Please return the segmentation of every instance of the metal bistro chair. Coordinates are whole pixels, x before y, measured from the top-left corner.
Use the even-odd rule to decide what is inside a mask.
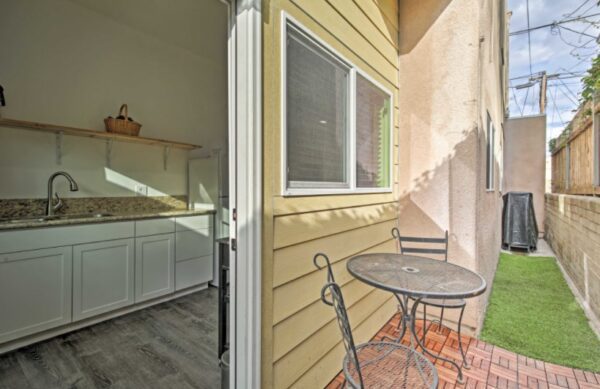
[[[467,368],[469,367],[466,358],[465,352],[462,345],[461,330],[462,320],[466,304],[465,299],[446,299],[424,298],[419,302],[423,307],[423,326],[422,343],[425,344],[425,336],[434,322],[439,322],[439,330],[443,326],[444,312],[445,309],[460,309],[457,331],[458,335],[459,347],[463,361],[463,365]],[[395,227],[391,231],[393,237],[398,240],[400,254],[433,254],[442,255],[446,263],[448,260],[448,231],[445,231],[444,238],[432,238],[426,237],[404,236],[400,235],[399,229]],[[436,307],[441,309],[440,317],[439,321],[433,319],[426,327],[427,306]],[[404,243],[410,243],[431,244],[431,247],[407,247]]]
[[[343,362],[343,370],[346,381],[352,388],[360,389],[373,387],[384,388],[437,388],[438,378],[437,372],[433,365],[426,357],[412,349],[397,343],[372,341],[355,346],[352,333],[340,287],[335,281],[329,259],[325,254],[319,253],[313,257],[313,264],[319,269],[324,268],[318,264],[319,257],[324,260],[327,270],[327,281],[321,291],[321,300],[327,305],[334,307],[346,352]]]

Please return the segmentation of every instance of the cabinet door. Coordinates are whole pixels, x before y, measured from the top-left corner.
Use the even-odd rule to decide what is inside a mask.
[[[0,254],[0,343],[69,323],[71,319],[71,287],[72,265],[72,246],[4,254]]]
[[[122,239],[74,246],[73,251],[73,315],[74,321],[90,317],[133,304],[134,300],[134,239]]]
[[[136,238],[135,267],[135,301],[140,302],[174,292],[175,275],[174,240],[174,234],[163,234],[161,235],[149,236],[141,238]]]

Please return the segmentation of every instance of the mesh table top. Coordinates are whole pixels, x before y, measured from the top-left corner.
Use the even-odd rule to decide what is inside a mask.
[[[416,256],[390,253],[375,253],[355,256],[347,262],[347,269],[354,277],[372,286],[399,294],[409,295],[414,297],[451,298],[464,298],[476,296],[484,292],[486,288],[486,282],[479,274],[460,266],[443,261]]]

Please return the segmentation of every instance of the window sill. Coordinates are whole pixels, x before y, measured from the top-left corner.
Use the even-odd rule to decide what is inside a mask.
[[[287,189],[283,191],[282,196],[287,197],[320,196],[347,195],[366,194],[370,194],[393,193],[392,188],[384,188],[376,189],[372,188],[364,189],[327,189]]]

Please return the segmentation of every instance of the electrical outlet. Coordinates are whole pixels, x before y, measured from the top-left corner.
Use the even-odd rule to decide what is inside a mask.
[[[135,187],[136,196],[147,196],[148,192],[148,188],[146,185],[136,184]]]

